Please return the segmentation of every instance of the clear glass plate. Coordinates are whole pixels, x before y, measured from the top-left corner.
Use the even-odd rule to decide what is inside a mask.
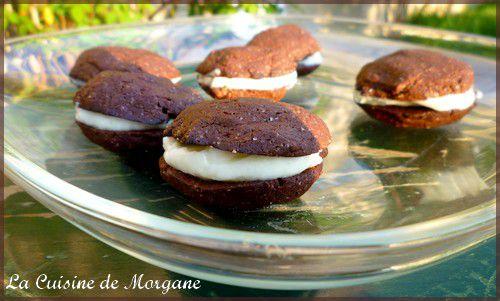
[[[236,15],[213,18],[185,18],[162,23],[102,27],[28,37],[7,41],[5,56],[4,126],[6,171],[10,177],[49,208],[88,233],[121,250],[146,261],[191,276],[229,284],[263,288],[304,289],[351,285],[395,276],[460,251],[495,234],[496,152],[496,65],[494,57],[495,39],[397,24],[367,23],[358,20],[304,16],[278,16],[256,17]],[[330,128],[333,138],[322,176],[303,197],[290,203],[273,206],[236,217],[218,215],[187,200],[161,180],[155,167],[156,160],[121,158],[89,142],[74,123],[74,108],[71,100],[76,89],[69,81],[67,75],[78,54],[89,47],[112,44],[150,49],[174,60],[183,73],[182,83],[197,88],[194,71],[197,64],[213,49],[243,44],[257,32],[267,27],[290,22],[296,23],[310,30],[320,40],[325,58],[323,65],[311,75],[300,78],[298,85],[288,93],[284,101],[301,105],[322,117]],[[416,42],[435,45],[473,53],[469,54],[439,50],[472,64],[476,75],[476,88],[484,93],[476,108],[459,123],[434,130],[395,129],[368,118],[352,101],[352,90],[356,74],[362,65],[376,58],[402,48],[417,47]]]

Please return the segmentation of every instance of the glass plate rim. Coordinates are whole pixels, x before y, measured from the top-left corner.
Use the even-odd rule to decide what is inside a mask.
[[[337,16],[319,16],[311,14],[288,14],[286,15],[249,15],[253,18],[260,19],[288,19],[292,18],[307,19],[311,19],[316,20],[315,23],[331,22],[348,23],[355,23],[365,25],[382,25],[387,26],[393,30],[396,28],[401,29],[419,29],[420,31],[427,32],[447,34],[452,34],[464,38],[468,38],[472,41],[489,46],[496,46],[496,39],[488,36],[477,34],[449,30],[439,29],[411,24],[399,23],[396,22],[392,23],[380,21],[368,21],[363,19]],[[170,20],[138,22],[120,24],[115,24],[99,25],[88,27],[75,28],[49,32],[28,35],[20,37],[14,37],[5,39],[5,46],[16,43],[36,38],[42,38],[66,34],[72,34],[81,32],[85,32],[136,27],[144,27],[160,25],[170,25],[178,23],[193,23],[197,21],[211,20],[223,20],[228,18],[227,14],[218,16],[211,16],[181,17]]]
[[[234,245],[249,244],[281,247],[324,248],[368,247],[412,244],[423,241],[434,240],[443,237],[470,231],[484,224],[493,222],[496,217],[496,197],[489,201],[471,208],[446,216],[423,222],[386,229],[361,232],[318,234],[277,234],[218,228],[190,223],[159,216],[119,204],[83,190],[53,175],[21,155],[5,139],[4,144],[4,155],[6,174],[13,173],[59,197],[78,210],[119,226],[139,232],[149,236],[198,245],[197,239],[206,241],[223,242],[226,247],[213,245],[217,248],[226,249],[227,244]],[[356,23],[366,25],[383,25],[391,28],[411,28],[434,32],[451,33],[460,37],[467,37],[479,44],[496,43],[496,39],[478,35],[423,27],[398,23],[370,22],[354,18],[307,15],[283,15],[279,16],[253,16],[259,19],[287,19],[291,18],[313,19],[320,23],[325,22]],[[162,25],[170,25],[184,22],[209,21],[222,19],[226,16],[210,17],[186,17],[168,21],[98,26],[45,33],[5,40],[5,46],[28,40],[75,33],[127,28],[138,26],[144,27]],[[130,217],[140,215],[140,219],[130,223]],[[42,185],[51,182],[60,188],[51,190],[51,185]],[[113,216],[106,213],[106,208],[112,208]],[[81,196],[76,198],[71,196],[71,191]],[[481,56],[474,55],[475,57],[490,60]],[[34,175],[43,176],[38,178]]]

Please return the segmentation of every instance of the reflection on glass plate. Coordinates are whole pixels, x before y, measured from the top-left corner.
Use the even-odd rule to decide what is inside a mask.
[[[120,27],[109,27],[20,39],[7,43],[5,55],[5,138],[7,171],[10,176],[52,210],[101,240],[136,257],[178,272],[214,281],[247,286],[294,289],[349,285],[389,277],[456,252],[494,235],[496,160],[496,104],[495,61],[472,55],[448,53],[472,64],[476,74],[476,87],[485,94],[475,109],[458,124],[432,130],[396,129],[369,119],[352,101],[352,89],[357,71],[364,63],[401,48],[416,47],[396,40],[405,31],[399,27],[393,31],[388,25],[295,16],[291,17],[258,17],[243,21],[254,26],[234,26],[234,18],[184,19],[167,23]],[[242,45],[256,32],[266,27],[295,21],[316,34],[323,48],[324,64],[312,74],[301,78],[295,88],[289,91],[284,101],[300,105],[319,115],[329,125],[333,138],[322,176],[304,196],[290,203],[272,206],[235,217],[218,215],[187,200],[160,179],[156,164],[157,158],[121,158],[89,142],[74,123],[74,109],[71,100],[76,89],[66,76],[79,53],[89,47],[108,44],[147,48],[175,61],[183,73],[182,84],[197,87],[194,72],[197,63],[211,50],[232,45]],[[470,46],[485,47],[479,41],[467,39],[468,35],[460,35]]]

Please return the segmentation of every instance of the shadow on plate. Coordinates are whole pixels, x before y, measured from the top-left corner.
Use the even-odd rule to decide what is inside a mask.
[[[381,228],[405,225],[443,216],[475,206],[494,197],[494,189],[488,185],[484,175],[477,169],[476,158],[480,150],[473,148],[473,138],[464,136],[456,125],[449,126],[437,129],[425,130],[403,129],[394,128],[361,115],[353,121],[349,138],[349,151],[353,158],[361,165],[372,170],[380,180],[388,197],[391,201],[376,226]]]

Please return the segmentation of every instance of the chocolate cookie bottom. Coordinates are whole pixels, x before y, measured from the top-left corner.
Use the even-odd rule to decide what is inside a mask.
[[[445,125],[450,124],[459,120],[472,110],[475,104],[468,108],[463,110],[437,111],[423,107],[410,107],[388,106],[359,105],[368,115],[378,120],[396,127],[407,128],[426,128],[426,129],[438,127]]]
[[[319,177],[322,170],[322,163],[316,166],[308,169],[297,175],[285,178],[261,181],[233,182],[226,182],[207,180],[201,179],[182,172],[168,165],[162,156],[159,161],[161,177],[190,199],[203,205],[218,211],[243,211],[261,208],[271,204],[288,202],[299,197],[304,194]]]
[[[94,143],[99,145],[108,150],[118,153],[134,152],[138,151],[151,152],[157,152],[161,155],[162,147],[162,134],[163,130],[161,129],[137,131],[117,131],[101,130],[84,124],[80,122],[76,121],[85,136]]]
[[[311,65],[307,66],[298,64],[297,69],[296,69],[298,76],[304,76],[309,74],[316,70],[320,65],[321,64],[315,65]]]
[[[279,89],[273,90],[242,90],[238,89],[218,88],[212,88],[205,86],[201,86],[209,95],[217,99],[225,99],[232,100],[240,98],[263,98],[272,99],[276,101],[280,101],[286,94],[287,89],[284,87]]]

